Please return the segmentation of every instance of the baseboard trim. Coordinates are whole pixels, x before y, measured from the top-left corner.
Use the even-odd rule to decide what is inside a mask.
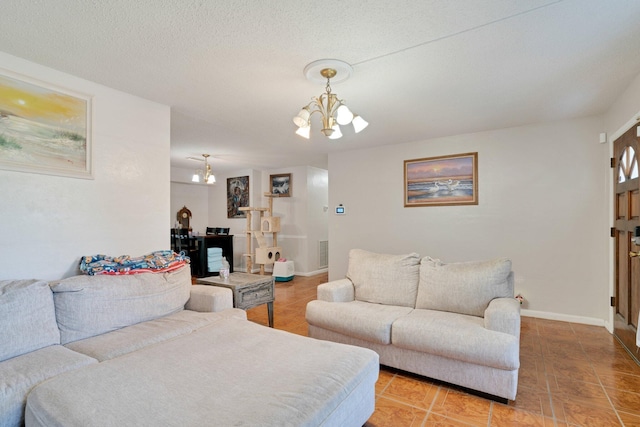
[[[294,276],[298,276],[309,277],[321,274],[326,273],[328,272],[328,268],[324,268],[326,269],[321,269],[309,272],[294,272]],[[273,274],[272,273],[272,269],[265,268],[265,273]],[[255,268],[257,269],[252,269],[251,273],[259,273],[260,269]],[[245,272],[246,272],[246,269],[237,269],[234,271]]]
[[[303,276],[304,277],[308,277],[317,275],[321,274],[326,273],[328,272],[328,268],[323,268],[325,269],[321,269],[309,272],[302,273],[298,272],[295,273],[295,275]]]
[[[525,317],[530,317],[574,323],[606,327],[605,320],[596,318],[587,317],[548,312],[538,311],[534,310],[522,309],[520,314]]]

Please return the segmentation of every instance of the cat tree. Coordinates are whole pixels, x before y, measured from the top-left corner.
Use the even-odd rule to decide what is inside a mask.
[[[247,253],[243,255],[246,260],[247,272],[250,273],[254,262],[260,266],[260,274],[264,275],[265,269],[265,265],[273,265],[282,255],[282,248],[277,246],[277,235],[280,230],[280,217],[273,216],[273,198],[279,197],[279,194],[263,193],[269,202],[269,207],[265,208],[249,207],[242,207],[238,209],[246,213],[247,225],[246,235],[247,237]],[[259,228],[254,230],[253,227],[253,212],[257,212],[259,216]],[[256,237],[257,246],[253,255],[252,247],[253,237]],[[268,244],[265,234],[271,234],[272,240],[272,245]]]

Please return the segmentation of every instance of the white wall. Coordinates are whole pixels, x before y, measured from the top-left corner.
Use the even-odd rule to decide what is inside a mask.
[[[630,123],[637,123],[640,118],[640,73],[624,92],[616,101],[605,115],[607,128],[611,141],[618,136],[625,132],[630,127]]]
[[[329,236],[328,228],[329,210],[328,205],[329,201],[328,184],[328,170],[310,167],[307,170],[307,210],[308,224],[307,228],[308,244],[308,271],[312,272],[325,271],[327,268],[321,268],[319,262],[319,241],[328,240]]]
[[[609,247],[608,146],[597,141],[604,127],[602,116],[576,120],[541,124],[369,149],[329,154],[329,207],[344,203],[347,209],[346,216],[329,215],[330,279],[345,277],[350,248],[358,248],[385,253],[401,253],[416,252],[449,262],[506,257],[511,258],[516,276],[516,292],[521,292],[526,300],[526,309],[574,316],[587,322],[601,323],[608,317]],[[479,206],[405,207],[403,203],[403,161],[410,159],[478,151]]]
[[[268,207],[268,198],[264,197],[264,193],[271,192],[270,179],[271,174],[291,173],[291,197],[273,198],[273,215],[280,217],[281,230],[278,234],[278,246],[282,247],[282,257],[294,261],[294,266],[297,273],[309,272],[308,253],[308,239],[307,232],[308,228],[307,207],[308,200],[307,179],[307,167],[303,166],[263,171],[263,185],[261,191],[262,196],[257,206]],[[267,270],[271,271],[271,266],[265,266]]]
[[[313,275],[325,270],[319,268],[318,257],[318,240],[328,240],[328,214],[321,208],[328,204],[328,170],[307,166],[301,166],[265,171],[263,178],[263,193],[270,191],[270,174],[292,173],[291,197],[281,198],[275,198],[273,202],[274,215],[281,217],[281,231],[278,235],[278,245],[283,248],[283,255],[286,259],[294,261],[296,274],[303,275]],[[268,199],[263,197],[262,206],[268,206]]]
[[[197,184],[193,185],[176,182],[171,182],[170,188],[171,196],[169,224],[169,228],[175,227],[177,220],[177,212],[186,206],[191,212],[190,226],[194,234],[196,233],[205,234],[209,219],[208,204],[208,191],[207,184]]]
[[[169,180],[170,108],[136,97],[0,52],[0,67],[51,84],[93,96],[93,162],[94,180],[89,180],[0,170],[0,235],[3,241],[0,257],[0,279],[25,278],[57,279],[78,273],[77,267],[81,256],[101,253],[112,255],[130,254],[134,256],[169,247],[167,220],[169,213]]]

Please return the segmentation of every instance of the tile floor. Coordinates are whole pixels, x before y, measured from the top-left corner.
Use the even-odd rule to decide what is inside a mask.
[[[376,387],[376,410],[366,424],[367,427],[398,426],[546,426],[568,427],[573,426],[640,426],[640,368],[605,328],[578,324],[523,317],[521,337],[521,366],[517,399],[506,405],[467,393],[456,388],[421,377],[382,367]],[[307,336],[307,325],[305,321],[305,309],[307,302],[316,298],[316,287],[328,279],[324,274],[307,278],[298,276],[292,282],[276,282],[276,300],[274,306],[274,322],[276,328]],[[265,305],[248,310],[248,319],[267,326],[267,310]]]

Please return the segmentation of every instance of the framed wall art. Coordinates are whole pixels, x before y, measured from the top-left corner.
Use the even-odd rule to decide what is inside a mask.
[[[0,169],[16,171],[92,179],[91,132],[91,97],[0,69]]]
[[[478,181],[477,152],[409,160],[404,160],[404,207],[410,207],[454,205],[478,205]]]
[[[282,197],[291,197],[291,173],[286,174],[278,174],[270,175],[271,194],[276,194]]]
[[[227,210],[228,218],[246,218],[246,212],[238,210],[242,207],[249,207],[249,176],[243,176],[241,177],[227,178]]]

